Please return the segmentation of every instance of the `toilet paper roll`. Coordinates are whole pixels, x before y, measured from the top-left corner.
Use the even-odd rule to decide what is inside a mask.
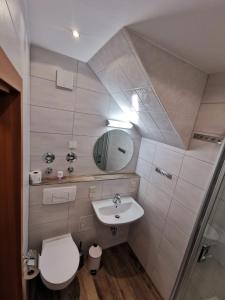
[[[88,263],[88,267],[90,271],[97,271],[99,269],[101,260],[102,253],[102,249],[99,245],[95,244],[89,248],[89,254]]]
[[[29,173],[30,176],[30,180],[32,184],[37,184],[41,183],[42,178],[42,174],[40,170],[34,170]]]

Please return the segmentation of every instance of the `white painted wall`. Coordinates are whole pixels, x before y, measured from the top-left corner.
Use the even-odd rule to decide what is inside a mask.
[[[23,129],[23,168],[24,172],[23,185],[23,217],[24,215],[23,224],[23,246],[25,252],[28,244],[28,210],[29,188],[28,171],[29,173],[29,101],[29,51],[28,36],[25,22],[26,16],[26,10],[25,3],[21,0],[0,0],[0,46],[4,51],[11,61],[23,80]]]

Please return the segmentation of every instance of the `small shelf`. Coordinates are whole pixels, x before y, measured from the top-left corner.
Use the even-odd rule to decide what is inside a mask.
[[[59,180],[56,178],[44,178],[40,184],[29,184],[32,186],[53,185],[58,184],[74,183],[83,182],[102,181],[108,180],[125,179],[139,178],[139,176],[135,173],[117,173],[115,174],[104,174],[100,175],[84,176],[69,176]]]

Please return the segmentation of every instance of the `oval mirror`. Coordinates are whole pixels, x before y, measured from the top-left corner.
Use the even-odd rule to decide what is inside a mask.
[[[96,164],[101,170],[108,171],[116,171],[120,170],[126,166],[130,161],[133,155],[133,142],[131,138],[127,132],[120,130],[111,130],[102,135],[96,142],[94,147],[93,154],[94,160]]]

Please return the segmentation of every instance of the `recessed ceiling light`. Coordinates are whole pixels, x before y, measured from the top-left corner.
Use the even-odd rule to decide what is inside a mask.
[[[80,35],[78,31],[77,30],[73,30],[73,34],[74,38],[79,39]]]

